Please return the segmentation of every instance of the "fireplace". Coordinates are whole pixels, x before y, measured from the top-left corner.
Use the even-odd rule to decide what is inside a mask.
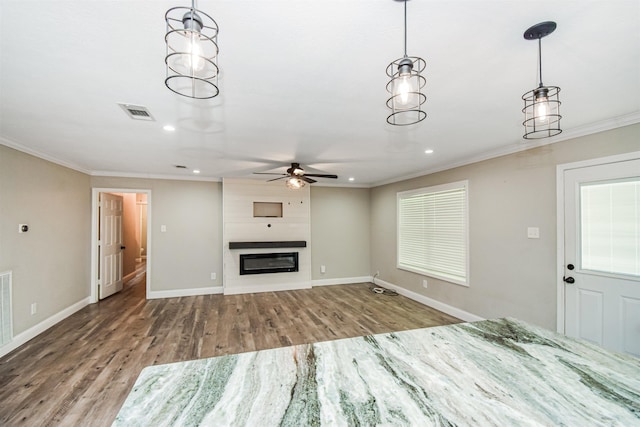
[[[289,253],[271,253],[249,254],[240,254],[240,275],[276,273],[283,272],[298,272],[298,252],[291,252]]]

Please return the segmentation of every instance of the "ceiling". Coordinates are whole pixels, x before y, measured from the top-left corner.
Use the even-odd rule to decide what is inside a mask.
[[[216,180],[229,177],[267,179],[252,172],[283,172],[292,161],[299,162],[309,172],[338,174],[329,184],[366,187],[439,170],[609,128],[640,122],[640,1],[514,1],[414,0],[408,3],[408,54],[426,59],[426,119],[419,124],[398,128],[387,124],[386,66],[403,55],[403,3],[391,0],[226,0],[197,2],[197,7],[215,18],[219,26],[220,95],[210,100],[193,100],[174,94],[165,87],[165,11],[174,6],[190,6],[190,1],[0,1],[0,143],[94,175],[181,178]],[[523,139],[522,94],[537,87],[537,42],[523,39],[526,28],[549,19],[558,23],[556,31],[542,40],[544,84],[561,86],[562,135],[533,143]],[[146,107],[156,121],[131,120],[117,103],[129,103]],[[176,127],[174,133],[162,130],[167,123]]]

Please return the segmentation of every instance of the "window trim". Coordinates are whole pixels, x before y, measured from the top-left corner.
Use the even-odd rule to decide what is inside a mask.
[[[453,284],[470,287],[470,250],[469,227],[469,184],[468,180],[463,180],[450,183],[397,192],[396,203],[396,267],[399,269],[419,274],[423,276],[436,278]],[[415,195],[436,193],[455,189],[465,189],[464,199],[463,226],[465,253],[465,279],[461,280],[454,277],[442,274],[426,269],[417,268],[401,264],[400,257],[400,223],[400,204],[401,200]]]

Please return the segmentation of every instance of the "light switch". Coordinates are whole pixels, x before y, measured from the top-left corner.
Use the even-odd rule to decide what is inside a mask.
[[[540,237],[539,228],[537,227],[528,227],[527,232],[527,237],[531,239],[537,239]]]
[[[167,230],[166,225],[161,225],[160,230],[162,232],[166,232]]]

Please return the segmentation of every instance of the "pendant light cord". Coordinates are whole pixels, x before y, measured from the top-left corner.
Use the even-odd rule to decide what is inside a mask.
[[[195,4],[195,0],[192,0],[191,3],[191,7],[190,12],[189,10],[190,16],[191,24],[193,23],[195,10],[196,10]]]
[[[539,87],[541,87],[543,86],[542,79],[542,66],[541,47],[541,37],[538,38],[539,44]]]
[[[404,56],[406,59],[407,55],[407,1],[409,0],[404,0]]]

